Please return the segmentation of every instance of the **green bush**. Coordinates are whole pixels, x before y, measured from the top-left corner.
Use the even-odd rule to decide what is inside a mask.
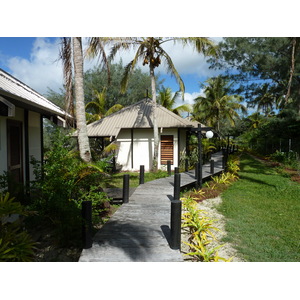
[[[9,221],[9,217],[14,214],[21,215],[27,215],[27,213],[23,206],[19,202],[15,201],[15,198],[11,198],[9,193],[6,193],[4,197],[1,193],[0,196],[0,262],[21,262],[32,261],[35,244],[31,239],[30,235],[22,229],[21,223],[18,217],[14,222]]]
[[[32,183],[31,188],[33,196],[33,208],[38,211],[40,215],[44,216],[54,224],[56,229],[60,244],[64,244],[81,239],[81,204],[83,200],[89,199],[93,201],[93,207],[97,209],[93,211],[94,217],[104,205],[104,203],[109,201],[101,189],[100,184],[105,173],[103,171],[105,165],[102,161],[101,164],[87,164],[81,161],[78,152],[74,149],[71,141],[69,137],[57,129],[51,137],[51,149],[45,153],[45,161],[44,165],[33,159],[32,162],[34,169],[36,180]]]

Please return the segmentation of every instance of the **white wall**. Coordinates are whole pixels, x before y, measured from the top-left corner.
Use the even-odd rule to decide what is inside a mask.
[[[152,165],[152,161],[154,150],[153,129],[133,129],[133,167],[132,169],[131,156],[131,129],[122,129],[119,134],[117,138],[117,144],[119,148],[117,152],[117,163],[122,165],[122,170],[134,170],[136,171],[140,169],[140,165],[144,165],[146,170],[148,171]],[[178,166],[178,129],[177,128],[173,129],[159,129],[159,135],[174,135],[174,164],[172,165],[172,169]],[[161,166],[160,161],[160,145],[159,145],[158,168],[161,169],[166,169],[166,165]],[[180,141],[181,148],[185,146],[185,134],[182,134]],[[184,133],[183,129],[181,133]]]

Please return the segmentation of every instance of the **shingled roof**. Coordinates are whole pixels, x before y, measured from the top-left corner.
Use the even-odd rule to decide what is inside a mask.
[[[52,114],[64,117],[67,113],[62,109],[41,95],[37,92],[14,77],[4,71],[0,68],[0,96],[17,106],[33,110],[45,114],[54,115]]]
[[[153,118],[154,102],[150,98],[146,98],[138,102],[108,116],[92,123],[87,126],[88,136],[93,137],[117,136],[122,128],[153,128]],[[187,120],[175,114],[161,105],[157,104],[157,124],[159,128],[186,128],[197,127],[199,123]]]

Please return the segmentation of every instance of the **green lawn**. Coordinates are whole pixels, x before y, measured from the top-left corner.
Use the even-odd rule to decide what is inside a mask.
[[[223,202],[218,209],[227,219],[226,229],[227,233],[226,241],[233,243],[237,249],[247,261],[268,262],[275,262],[280,261],[285,262],[296,261],[300,261],[300,184],[293,182],[286,176],[276,173],[275,169],[265,165],[246,154],[241,157],[241,164],[240,179],[227,189],[222,195]]]
[[[123,186],[123,175],[128,174],[130,175],[130,187],[137,187],[139,184],[139,172],[121,172],[112,175],[105,180],[103,186],[106,188],[122,188]],[[156,172],[145,172],[144,177],[144,182],[146,182],[165,177],[169,176],[168,175],[167,171],[163,171],[159,170]]]

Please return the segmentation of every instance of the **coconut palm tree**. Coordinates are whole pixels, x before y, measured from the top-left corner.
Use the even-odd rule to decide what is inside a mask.
[[[192,112],[192,106],[189,104],[185,104],[175,107],[174,107],[176,99],[179,97],[180,92],[178,91],[172,96],[172,92],[171,88],[168,88],[162,87],[158,94],[158,103],[160,104],[177,115],[181,115],[184,112]]]
[[[66,112],[74,116],[73,84],[73,72],[72,61],[73,59],[74,73],[74,86],[76,110],[76,121],[78,141],[80,156],[83,161],[87,162],[91,162],[91,154],[89,140],[87,133],[84,95],[83,72],[83,63],[84,59],[83,55],[82,40],[80,37],[73,37],[71,38],[63,38],[60,53],[60,57],[63,62],[63,67],[66,92],[66,97],[65,101],[66,105]],[[100,53],[103,61],[108,66],[105,53],[104,48],[98,47],[98,53]]]
[[[200,96],[195,99],[195,103],[193,107],[193,118],[198,121],[202,122],[210,126],[214,127],[218,131],[220,131],[220,123],[224,120],[228,120],[232,126],[235,124],[235,119],[240,117],[239,116],[237,111],[240,110],[245,114],[247,110],[245,106],[241,104],[242,100],[242,97],[238,95],[230,95],[229,92],[230,86],[227,80],[220,76],[208,79],[206,82],[207,84],[204,89],[205,96]]]
[[[176,43],[180,42],[183,46],[187,45],[191,45],[200,53],[207,55],[216,55],[216,47],[210,39],[198,37],[175,38],[173,37],[169,38],[153,37],[139,37],[129,38],[123,37],[125,38],[106,38],[103,42],[112,44],[112,46],[109,58],[113,59],[120,50],[125,50],[136,49],[136,50],[133,60],[126,66],[123,78],[121,82],[121,91],[125,92],[127,87],[129,76],[140,60],[144,65],[148,65],[151,79],[152,99],[154,103],[153,120],[154,142],[154,152],[152,166],[152,170],[157,170],[159,139],[158,129],[156,117],[156,93],[155,70],[161,63],[163,61],[165,62],[169,73],[174,76],[179,86],[183,97],[185,88],[184,84],[170,57],[167,52],[163,49],[163,45],[167,42],[171,42]],[[90,48],[90,53],[97,52],[92,48]]]

